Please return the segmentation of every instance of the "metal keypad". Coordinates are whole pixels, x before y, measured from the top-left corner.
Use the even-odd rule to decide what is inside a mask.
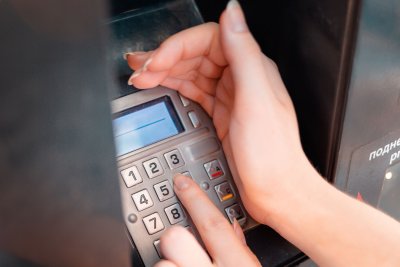
[[[198,238],[198,234],[190,218],[174,193],[172,177],[177,173],[181,173],[192,178],[215,204],[228,221],[232,221],[235,217],[242,225],[246,220],[246,215],[241,208],[241,203],[235,187],[220,144],[212,126],[212,121],[197,108],[197,104],[192,102],[185,108],[181,102],[177,93],[176,98],[170,95],[176,108],[185,129],[185,133],[164,141],[160,142],[118,158],[121,178],[121,188],[124,201],[124,213],[126,217],[127,227],[138,250],[146,266],[152,266],[161,258],[160,243],[160,238],[166,229],[174,225],[180,225],[186,228]],[[188,115],[191,111],[195,111],[197,122],[192,120]],[[122,105],[120,111],[126,109],[128,105]],[[145,92],[153,92],[153,89]]]

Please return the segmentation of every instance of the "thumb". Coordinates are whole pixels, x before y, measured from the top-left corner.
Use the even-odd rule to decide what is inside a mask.
[[[234,85],[239,94],[245,90],[247,94],[252,91],[256,90],[256,95],[260,96],[260,88],[262,88],[269,85],[265,74],[264,61],[264,57],[259,47],[259,46],[250,32],[246,23],[244,15],[239,3],[235,0],[230,0],[220,19],[221,41],[224,53],[231,69]]]

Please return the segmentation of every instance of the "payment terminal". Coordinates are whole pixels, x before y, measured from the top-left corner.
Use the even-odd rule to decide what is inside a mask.
[[[231,223],[236,219],[245,230],[255,224],[247,214],[241,202],[220,143],[217,137],[212,121],[199,105],[181,96],[175,91],[162,87],[153,89],[145,90],[116,99],[112,101],[113,125],[120,180],[123,211],[128,231],[145,265],[152,266],[162,257],[159,247],[160,237],[167,228],[173,225],[181,225],[196,236],[198,234],[190,218],[174,193],[172,177],[177,172],[191,177],[202,189]]]

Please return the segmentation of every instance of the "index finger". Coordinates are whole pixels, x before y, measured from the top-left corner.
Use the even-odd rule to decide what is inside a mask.
[[[250,266],[254,263],[254,259],[251,257],[252,253],[239,239],[235,233],[231,225],[207,196],[192,179],[182,175],[178,175],[174,177],[174,188],[175,192],[187,210],[191,217],[207,249],[211,256],[217,264],[222,264],[222,266]]]
[[[152,56],[152,60],[148,67],[148,70],[156,72],[164,71],[170,69],[179,62],[183,60],[204,56],[214,63],[219,66],[226,66],[227,62],[222,52],[221,44],[219,38],[219,27],[217,23],[205,23],[180,32],[170,37],[162,43]]]

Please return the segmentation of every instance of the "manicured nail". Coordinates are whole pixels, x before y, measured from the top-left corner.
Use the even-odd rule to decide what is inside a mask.
[[[135,71],[131,76],[128,81],[128,85],[133,85],[133,81],[132,80],[141,75],[143,71],[142,69],[139,69]]]
[[[136,52],[128,52],[123,54],[123,58],[126,60],[127,60],[129,56],[138,55],[145,54],[148,52],[138,51]]]
[[[178,190],[182,190],[188,188],[189,186],[190,178],[189,178],[186,176],[180,174],[176,174],[175,176],[174,174],[173,181],[174,185]]]
[[[238,1],[236,0],[230,0],[227,5],[226,9],[230,28],[233,32],[246,32],[249,30],[248,29],[243,12]]]
[[[245,237],[243,233],[243,231],[240,225],[236,219],[237,218],[234,218],[233,225],[233,229],[237,236],[239,238],[243,245],[247,245]]]
[[[143,65],[141,69],[143,70],[141,71],[147,71],[147,69],[150,63],[152,62],[153,58],[151,57],[147,59]]]

